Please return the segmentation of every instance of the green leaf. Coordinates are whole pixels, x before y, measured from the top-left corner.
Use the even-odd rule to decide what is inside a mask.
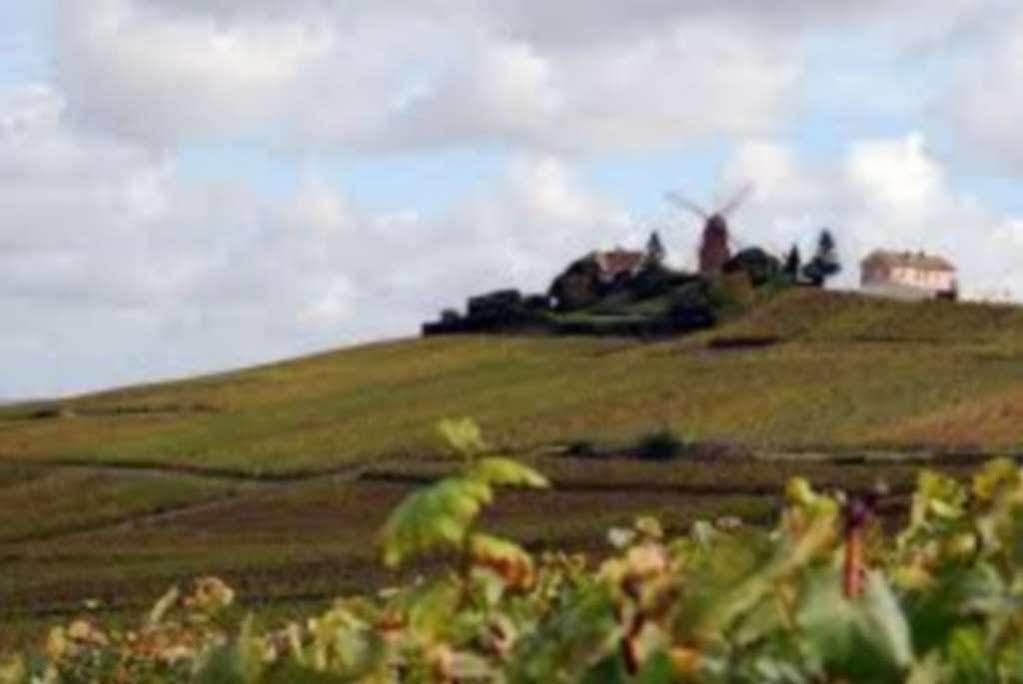
[[[840,576],[835,570],[815,573],[812,577],[798,619],[812,660],[818,662],[832,675],[848,677],[856,681],[887,682],[901,681],[913,658],[907,622],[895,598],[881,574],[876,572],[869,573],[863,596],[849,601],[842,595]]]
[[[349,598],[335,601],[329,610],[307,623],[306,646],[298,658],[301,663],[319,670],[346,674],[354,681],[361,681],[369,673],[377,670],[384,665],[386,650],[383,637],[373,628],[380,615],[371,602],[363,598]]]
[[[873,643],[889,657],[891,662],[900,669],[906,668],[913,661],[913,653],[908,622],[897,600],[883,574],[878,571],[872,571],[867,574],[862,603],[865,628]]]
[[[946,643],[951,633],[958,625],[966,612],[989,612],[997,610],[1004,588],[996,571],[985,562],[972,567],[950,567],[937,572],[925,590],[910,592],[904,600],[912,632],[912,641],[921,654]]]
[[[425,584],[414,589],[398,603],[407,616],[409,625],[418,638],[433,642],[444,640],[454,627],[452,618],[457,606],[462,589],[453,581],[445,577]]]
[[[407,557],[439,546],[460,547],[469,528],[483,506],[492,500],[492,489],[486,482],[467,477],[452,477],[440,481],[407,497],[392,513],[382,530],[380,536],[385,564],[391,567],[397,566]]]
[[[559,608],[535,630],[517,641],[510,662],[509,681],[548,684],[552,682],[579,682],[581,673],[616,650],[623,632],[617,619],[613,600],[607,588],[599,585],[567,590],[559,599]]]
[[[991,659],[985,651],[984,646],[984,638],[982,630],[976,627],[959,627],[951,635],[947,648],[948,660],[954,674],[953,678],[955,682],[966,684],[981,684],[997,680],[992,667]]]
[[[262,648],[262,639],[256,635],[253,626],[253,620],[250,615],[244,622],[238,636],[234,642],[214,649],[205,662],[197,679],[200,684],[254,684],[260,681],[264,666],[261,658]]]
[[[643,666],[640,671],[631,681],[637,684],[671,684],[674,680],[672,663],[668,655],[665,652],[661,651],[652,655]]]
[[[545,477],[533,469],[512,459],[500,457],[487,457],[479,460],[472,466],[467,474],[470,477],[494,486],[509,486],[535,488],[549,488],[549,482]]]
[[[289,661],[279,667],[275,668],[264,677],[261,684],[352,684],[353,678],[349,676],[318,671],[294,662]]]
[[[603,659],[590,668],[582,678],[580,684],[628,684],[628,680],[623,661],[621,656],[617,653]]]
[[[622,656],[617,653],[602,660],[588,670],[582,680],[582,684],[670,684],[675,681],[671,660],[666,653],[660,651],[650,656],[634,676],[630,676],[626,670]]]

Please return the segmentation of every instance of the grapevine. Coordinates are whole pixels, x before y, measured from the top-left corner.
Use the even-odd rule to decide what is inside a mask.
[[[784,492],[784,507],[772,528],[749,526],[733,518],[695,523],[686,535],[672,537],[650,517],[609,532],[607,556],[599,560],[552,549],[537,554],[483,529],[480,514],[507,487],[547,488],[545,477],[513,459],[492,453],[474,423],[467,420],[442,423],[441,433],[460,458],[458,470],[410,495],[391,515],[379,535],[381,560],[395,568],[425,556],[443,561],[440,570],[396,588],[338,599],[325,611],[279,629],[263,628],[258,615],[236,619],[234,590],[215,577],[202,578],[186,590],[171,589],[135,627],[115,629],[93,619],[78,619],[52,629],[38,649],[0,658],[0,684],[76,682],[495,682],[644,682],[814,683],[826,682],[1023,682],[1023,471],[1005,458],[985,464],[967,481],[928,470],[920,472],[903,529],[886,531],[868,499],[816,491],[805,479],[793,478]]]

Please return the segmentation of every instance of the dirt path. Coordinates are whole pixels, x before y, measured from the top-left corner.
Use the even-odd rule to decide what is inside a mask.
[[[96,462],[84,462],[76,460],[60,459],[40,461],[6,460],[0,454],[0,468],[7,467],[26,471],[37,469],[41,471],[61,470],[80,471],[119,475],[190,476],[218,480],[263,483],[285,483],[306,481],[347,474],[368,467],[364,463],[340,465],[333,468],[315,471],[287,473],[250,473],[232,469],[195,466],[184,464],[163,464],[144,462],[120,462],[116,463]],[[398,461],[396,459],[381,461],[380,465],[389,467]]]

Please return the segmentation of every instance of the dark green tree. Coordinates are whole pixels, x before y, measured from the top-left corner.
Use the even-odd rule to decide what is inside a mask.
[[[802,258],[797,245],[793,244],[787,255],[783,270],[784,275],[794,282],[798,280],[802,264]]]
[[[647,255],[650,262],[657,264],[661,264],[666,256],[666,251],[658,233],[655,229],[651,234],[647,243]]]
[[[813,257],[802,269],[803,277],[816,287],[823,287],[827,279],[836,275],[841,271],[841,265],[838,258],[835,241],[829,229],[825,227],[820,234],[816,251]]]
[[[753,285],[759,287],[775,279],[781,271],[783,265],[777,258],[758,247],[750,247],[742,250],[725,263],[722,270],[726,273],[731,273],[743,271],[748,274]]]

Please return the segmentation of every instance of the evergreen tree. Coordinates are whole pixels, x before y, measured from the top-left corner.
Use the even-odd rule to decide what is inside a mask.
[[[802,260],[800,252],[797,245],[793,244],[786,258],[785,264],[783,268],[783,273],[793,282],[798,280],[802,264]]]
[[[841,265],[838,259],[835,241],[829,229],[825,228],[821,231],[818,241],[817,249],[813,257],[802,269],[803,276],[815,286],[822,287],[827,279],[841,272]]]
[[[658,232],[655,229],[650,236],[647,245],[647,254],[650,261],[655,264],[661,264],[665,258],[666,252]]]

